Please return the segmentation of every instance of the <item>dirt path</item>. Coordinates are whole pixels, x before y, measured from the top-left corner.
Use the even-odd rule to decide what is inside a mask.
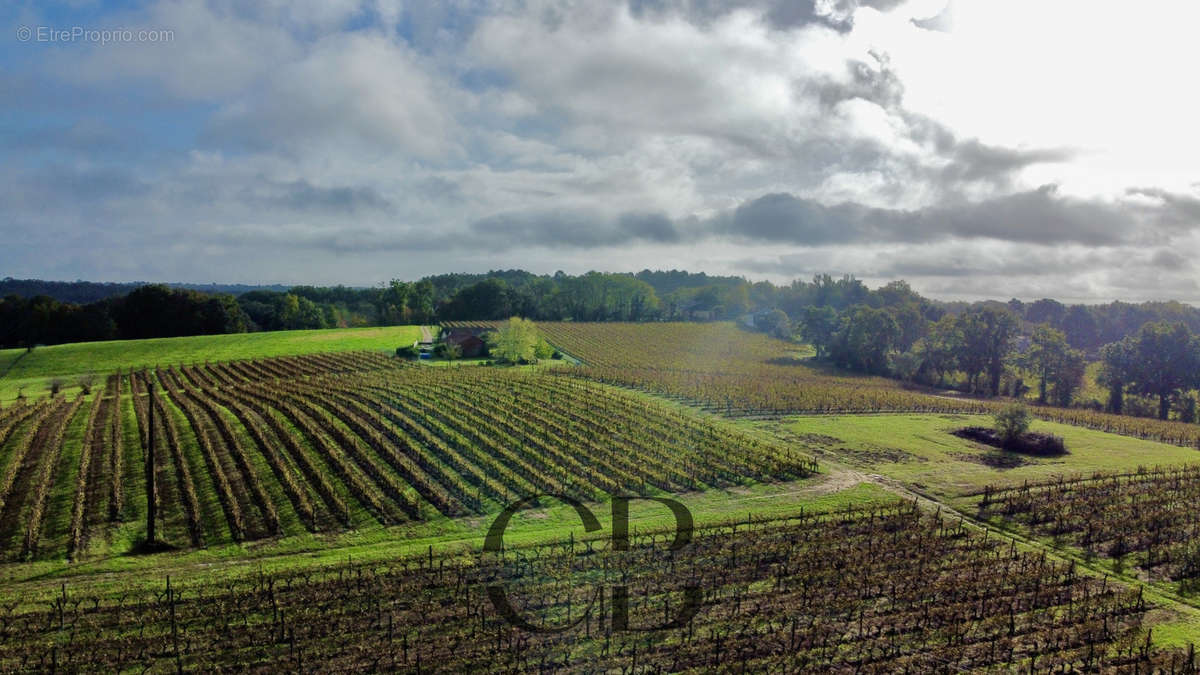
[[[842,466],[832,466],[822,461],[821,472],[814,477],[818,482],[805,485],[795,490],[774,493],[767,495],[744,496],[745,501],[773,499],[782,495],[793,496],[815,497],[838,492],[851,488],[862,483],[875,483],[894,492],[891,488],[878,481],[880,476],[870,475]],[[748,494],[749,490],[742,490],[738,488],[730,488],[729,492],[737,494]]]
[[[420,326],[421,336],[421,342],[433,342],[433,336],[429,326],[422,325]]]

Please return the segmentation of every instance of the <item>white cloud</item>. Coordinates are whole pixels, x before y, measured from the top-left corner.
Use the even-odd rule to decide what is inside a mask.
[[[433,159],[452,159],[461,152],[451,138],[455,127],[453,100],[458,94],[453,89],[439,84],[417,61],[415,54],[380,35],[335,35],[318,41],[302,59],[283,65],[259,87],[242,93],[214,114],[210,139],[221,145],[240,143],[262,151],[295,153],[305,151],[355,153],[369,160],[377,156],[397,153]]]

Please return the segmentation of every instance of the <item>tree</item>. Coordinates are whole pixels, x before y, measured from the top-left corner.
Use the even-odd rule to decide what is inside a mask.
[[[1185,394],[1179,402],[1178,411],[1178,420],[1185,423],[1194,423],[1196,420],[1196,410],[1197,404],[1196,397],[1192,394]]]
[[[1062,327],[1068,341],[1072,347],[1080,349],[1094,349],[1098,341],[1098,328],[1095,316],[1087,306],[1081,305],[1071,305],[1063,319]]]
[[[841,317],[839,327],[833,338],[830,350],[831,356],[835,363],[841,366],[870,373],[882,373],[886,372],[888,354],[894,347],[900,335],[900,330],[895,321],[887,311],[860,305],[849,310]]]
[[[1067,311],[1066,307],[1059,302],[1051,299],[1044,298],[1034,302],[1025,309],[1025,319],[1033,324],[1047,323],[1053,326],[1060,324]]]
[[[304,329],[328,328],[324,315],[318,306],[308,298],[289,293],[284,297],[279,316],[282,327],[289,330]]]
[[[799,331],[803,339],[815,348],[818,358],[829,356],[830,348],[834,334],[838,326],[838,317],[836,311],[828,306],[810,306],[803,309],[799,326]]]
[[[1063,332],[1052,328],[1047,323],[1036,327],[1031,335],[1029,348],[1016,359],[1020,366],[1033,373],[1038,379],[1038,403],[1046,403],[1051,385],[1057,405],[1069,405],[1072,394],[1078,387],[1083,376],[1086,363],[1082,352],[1070,348]]]
[[[410,317],[412,321],[423,324],[433,321],[434,317],[434,298],[435,290],[432,282],[426,278],[410,286],[406,301]]]
[[[552,358],[556,352],[556,351],[544,338],[539,335],[534,346],[534,352],[535,360],[539,360]]]
[[[1031,416],[1027,407],[1020,403],[1013,403],[1006,406],[994,415],[996,429],[1005,445],[1012,443],[1028,430],[1031,420]]]
[[[945,374],[954,371],[958,368],[957,356],[961,348],[962,334],[955,316],[945,315],[932,325],[927,336],[914,345],[914,351],[921,355],[923,369],[934,377],[934,382],[939,385],[943,383]]]
[[[778,309],[773,309],[764,316],[761,322],[761,329],[768,334],[778,338],[788,338],[791,334],[791,326],[789,318],[786,313]]]
[[[918,304],[914,302],[907,302],[903,304],[889,306],[887,310],[896,322],[900,330],[900,334],[897,343],[897,348],[902,351],[910,350],[914,344],[928,332],[929,323],[924,317]]]
[[[532,321],[517,317],[513,317],[497,331],[488,335],[489,348],[492,355],[499,361],[512,364],[535,363],[538,358],[540,338],[535,325]]]
[[[1159,401],[1158,418],[1167,420],[1172,399],[1183,390],[1196,386],[1200,379],[1200,345],[1183,323],[1152,322],[1144,325],[1134,337],[1133,346],[1132,378],[1129,386],[1132,391],[1141,395],[1157,397]]]
[[[882,302],[883,306],[888,307],[899,306],[909,304],[918,304],[922,297],[904,280],[895,280],[875,290],[874,293]]]
[[[381,325],[398,325],[406,323],[407,306],[410,290],[410,285],[394,278],[380,293],[378,305],[379,321]]]
[[[986,374],[989,379],[989,392],[994,396],[999,394],[1000,380],[1003,373],[1005,360],[1011,350],[1013,340],[1019,327],[1019,320],[1009,309],[991,305],[986,305],[971,308],[958,317],[958,323],[963,339],[957,359],[960,368],[967,373],[971,390],[976,391],[979,376]]]
[[[1134,371],[1135,349],[1132,337],[1128,337],[1119,341],[1105,345],[1100,349],[1101,366],[1097,379],[1098,383],[1109,389],[1108,411],[1117,414],[1121,414],[1124,407],[1124,391],[1127,385],[1134,377]]]
[[[1087,362],[1082,350],[1067,350],[1055,371],[1051,381],[1051,392],[1054,403],[1059,406],[1066,407],[1070,405],[1075,391],[1079,388],[1082,383],[1086,370]]]
[[[120,338],[134,339],[243,332],[248,329],[249,320],[235,299],[228,295],[211,295],[183,289],[173,289],[163,285],[145,285],[112,304],[112,315]]]
[[[494,319],[512,315],[511,299],[512,293],[507,283],[501,279],[490,278],[459,289],[439,311],[439,315],[444,319],[477,320]]]
[[[720,309],[724,317],[734,319],[750,310],[750,303],[748,289],[745,284],[741,284],[725,289],[720,295]]]
[[[917,351],[909,351],[895,352],[889,355],[888,362],[889,371],[894,375],[902,380],[910,382],[915,380],[920,371],[923,364],[923,356]]]

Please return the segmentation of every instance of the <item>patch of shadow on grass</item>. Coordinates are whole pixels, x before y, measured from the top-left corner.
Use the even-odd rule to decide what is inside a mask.
[[[964,461],[980,464],[997,469],[1011,469],[1034,463],[1019,455],[1003,452],[994,451],[979,453],[950,453],[954,458]]]
[[[178,547],[161,540],[149,541],[143,538],[136,540],[127,554],[136,556],[143,555],[150,555],[160,553],[164,553],[179,550]]]

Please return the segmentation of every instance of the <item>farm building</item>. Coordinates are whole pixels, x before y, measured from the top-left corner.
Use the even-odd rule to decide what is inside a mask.
[[[462,357],[467,358],[478,357],[484,354],[486,347],[483,335],[493,329],[485,327],[451,328],[444,336],[444,341],[448,344],[458,346]]]

